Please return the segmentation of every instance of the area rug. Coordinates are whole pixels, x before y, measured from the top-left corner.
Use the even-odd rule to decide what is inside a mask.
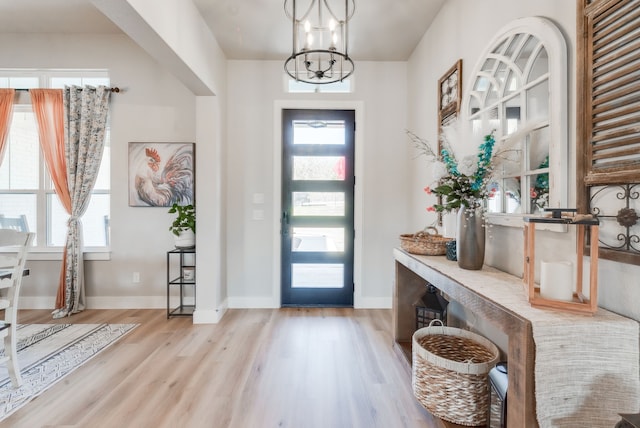
[[[14,389],[5,364],[0,365],[0,421],[14,412],[47,389],[135,328],[138,324],[31,324],[27,325],[19,325],[17,329],[17,343],[18,359],[23,381],[22,386]],[[0,354],[5,354],[3,349]]]

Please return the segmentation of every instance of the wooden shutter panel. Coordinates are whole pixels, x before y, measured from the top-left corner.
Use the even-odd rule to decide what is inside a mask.
[[[590,212],[598,215],[602,226],[599,244],[601,258],[640,265],[640,43],[640,0],[577,0],[577,144],[577,206],[580,212]]]
[[[636,182],[640,179],[640,0],[591,0],[584,6],[584,17],[586,42],[584,47],[585,61],[585,121],[586,131],[584,136],[587,140],[584,181],[585,185]]]

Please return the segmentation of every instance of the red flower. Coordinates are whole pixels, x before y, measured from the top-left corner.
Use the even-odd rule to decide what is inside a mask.
[[[426,186],[423,190],[428,194],[432,194],[432,192],[429,186]]]
[[[434,207],[432,206],[430,206],[426,208],[427,212],[434,212],[436,211]]]
[[[537,193],[535,189],[533,188],[531,188],[530,191],[530,196],[531,198],[535,198],[537,197]]]

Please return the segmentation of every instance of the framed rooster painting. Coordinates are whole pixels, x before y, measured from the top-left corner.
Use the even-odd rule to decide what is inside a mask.
[[[169,207],[176,203],[180,205],[194,204],[195,191],[194,187],[195,143],[153,143],[129,142],[129,206],[152,207]]]

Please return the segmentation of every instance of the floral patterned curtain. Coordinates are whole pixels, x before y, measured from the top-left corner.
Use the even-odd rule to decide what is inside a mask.
[[[67,163],[67,174],[72,207],[69,219],[65,254],[66,260],[65,282],[59,286],[64,288],[64,301],[57,301],[54,319],[84,310],[84,285],[82,227],[80,219],[87,209],[102,159],[107,118],[109,110],[110,90],[104,86],[80,88],[74,85],[70,88],[66,87],[64,93],[64,105],[65,155]],[[62,294],[59,289],[58,297]]]
[[[69,215],[67,236],[60,281],[56,303],[56,309],[53,314],[54,318],[58,318],[82,311],[84,307],[84,283],[82,229],[81,218],[88,206],[92,190],[95,184],[103,153],[105,129],[109,108],[110,90],[102,85],[95,88],[88,86],[82,87],[72,86],[65,88],[62,94],[63,101],[64,157],[55,162],[58,168],[62,162],[66,165],[66,174],[68,193],[71,203],[69,208],[63,204]],[[40,120],[51,121],[52,117],[42,119],[36,115],[41,130],[43,125]],[[41,145],[54,145],[56,141],[44,141],[41,137]],[[60,124],[58,119],[53,121],[57,128]],[[37,105],[34,101],[34,112]],[[59,137],[53,140],[59,141]],[[50,108],[49,112],[55,111]]]
[[[15,89],[0,89],[0,163],[1,165],[6,149],[6,142],[9,131],[13,108],[15,93]]]

